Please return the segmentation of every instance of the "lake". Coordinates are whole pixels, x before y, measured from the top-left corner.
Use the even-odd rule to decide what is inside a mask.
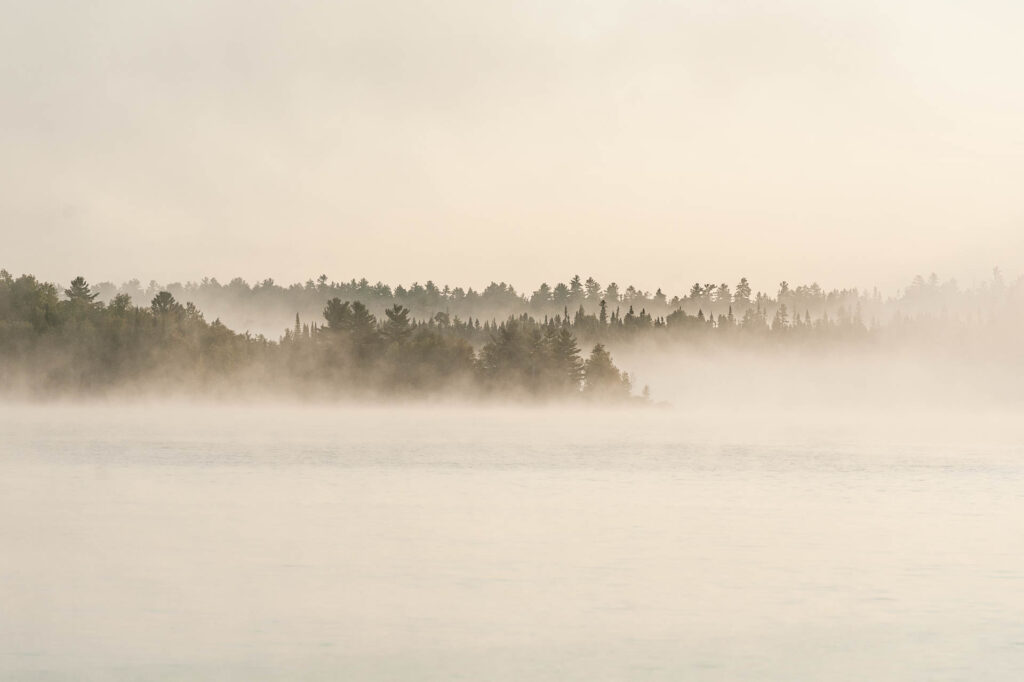
[[[683,409],[435,408],[138,403],[134,405],[0,405],[0,680],[75,680],[1018,680],[1024,677],[1024,421],[995,411],[706,411]]]

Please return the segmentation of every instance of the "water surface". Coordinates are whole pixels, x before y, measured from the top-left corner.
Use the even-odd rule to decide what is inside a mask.
[[[763,680],[836,679],[1019,680],[1024,673],[1024,431],[1012,415],[939,413],[708,414],[680,409],[618,412],[254,406],[7,406],[0,406],[0,680],[212,679],[225,680]]]

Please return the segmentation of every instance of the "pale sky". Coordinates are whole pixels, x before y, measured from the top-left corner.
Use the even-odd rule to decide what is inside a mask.
[[[482,285],[494,278],[525,287],[591,274],[600,280],[682,292],[690,283],[750,277],[757,288],[773,289],[778,280],[896,288],[917,272],[956,276],[967,284],[999,265],[1009,276],[1024,273],[1024,4],[1008,0],[764,1],[511,1],[352,2],[0,0],[0,267],[65,282],[78,273],[92,280],[195,280],[205,275],[294,282],[326,272],[331,278]]]

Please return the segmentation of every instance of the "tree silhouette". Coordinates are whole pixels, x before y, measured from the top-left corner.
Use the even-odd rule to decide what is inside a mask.
[[[584,393],[595,397],[628,398],[630,393],[630,383],[628,379],[613,363],[610,355],[602,343],[595,345],[583,368],[584,388]]]
[[[383,326],[381,331],[385,339],[392,343],[403,343],[408,339],[412,331],[409,315],[409,310],[401,305],[396,304],[384,312],[388,320]]]
[[[78,276],[72,280],[68,289],[65,289],[65,294],[71,303],[78,303],[91,304],[97,297],[99,293],[92,293],[90,286],[82,276]]]
[[[154,315],[161,317],[181,309],[181,307],[170,292],[165,291],[161,291],[151,300],[151,309]]]

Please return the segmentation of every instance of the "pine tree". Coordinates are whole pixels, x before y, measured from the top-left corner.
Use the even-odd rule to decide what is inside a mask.
[[[65,293],[69,301],[77,303],[91,304],[98,295],[98,293],[91,293],[90,286],[82,276],[78,276],[71,281],[70,288],[66,289]]]
[[[609,398],[629,398],[630,389],[628,376],[619,371],[612,361],[611,356],[602,344],[596,344],[583,366],[584,394]]]

